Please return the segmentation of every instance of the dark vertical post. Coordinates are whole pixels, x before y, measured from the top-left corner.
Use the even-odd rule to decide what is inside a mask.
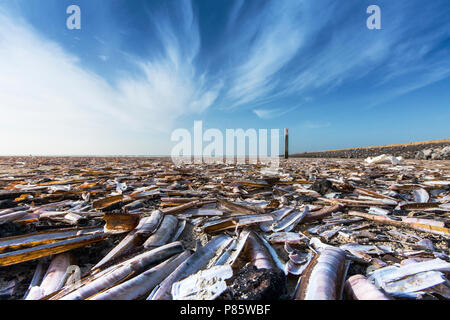
[[[285,135],[285,147],[284,149],[285,153],[284,158],[287,159],[288,159],[289,155],[288,144],[288,128],[285,128],[284,137]]]

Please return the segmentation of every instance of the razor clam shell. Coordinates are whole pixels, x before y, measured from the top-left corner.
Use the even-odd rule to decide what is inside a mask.
[[[142,244],[149,235],[155,232],[161,223],[164,216],[160,210],[154,210],[150,216],[142,218],[139,222],[138,226],[132,231],[126,235],[124,239],[116,246],[100,261],[94,266],[93,266],[91,270],[94,270],[103,266],[108,262],[115,258],[128,252],[134,248]]]
[[[197,208],[195,209],[189,209],[185,211],[185,212],[178,215],[180,217],[196,217],[201,216],[199,217],[208,216],[221,216],[223,215],[223,211],[217,209]]]
[[[20,206],[12,208],[1,210],[0,211],[0,217],[4,215],[19,211],[27,211],[29,208],[29,206]]]
[[[424,219],[412,217],[401,217],[402,221],[408,223],[419,224],[433,226],[437,227],[441,227],[441,228],[445,227],[445,222],[441,221],[428,219]]]
[[[312,212],[308,212],[305,217],[304,217],[302,222],[312,222],[317,220],[321,220],[327,217],[333,213],[339,211],[343,206],[343,205],[339,203],[328,207],[325,207],[320,210]]]
[[[253,215],[257,213],[262,213],[265,211],[261,208],[253,205],[241,203],[236,203],[224,199],[220,199],[219,202],[220,206],[224,207],[232,212],[236,212],[247,215]]]
[[[66,283],[65,286],[54,294],[52,294],[43,298],[45,300],[58,300],[63,297],[89,283],[103,276],[108,274],[122,266],[123,265],[119,264],[115,265],[109,267],[102,270],[98,269],[90,272],[84,277],[79,281],[72,283]]]
[[[309,208],[307,205],[303,211],[295,211],[291,213],[274,224],[270,229],[274,232],[284,231],[283,230],[288,232],[294,228],[297,224],[301,222],[304,217],[309,213]]]
[[[222,248],[232,240],[230,236],[222,234],[213,238],[204,246],[199,245],[195,253],[193,254],[168,276],[164,281],[160,283],[159,287],[152,291],[147,300],[172,300],[171,291],[172,284],[198,271],[207,266],[211,259],[215,257],[218,249]]]
[[[210,260],[207,265],[204,269],[210,268],[221,263],[219,260],[223,261],[222,257],[225,256],[224,258],[226,257],[228,252],[232,249],[229,248],[232,247],[235,239],[230,237],[228,240],[224,241],[222,245],[217,249],[215,254]]]
[[[190,256],[190,251],[185,251],[176,257],[172,257],[167,260],[131,279],[117,285],[88,299],[90,300],[128,300],[137,299],[144,296],[169,275],[177,267]]]
[[[443,186],[450,185],[450,181],[426,181],[421,184],[423,184],[427,186]]]
[[[55,242],[36,246],[29,248],[0,254],[0,266],[6,266],[15,264],[47,256],[64,252],[87,245],[93,243],[103,240],[106,236],[101,232],[99,232],[62,240]]]
[[[275,267],[275,263],[272,258],[268,250],[264,245],[260,237],[254,232],[250,232],[248,239],[246,250],[247,250],[250,261],[250,263],[258,269],[271,269]]]
[[[361,263],[370,263],[372,260],[371,256],[363,252],[356,250],[350,249],[346,249],[346,257],[350,259],[351,260]]]
[[[323,238],[327,241],[329,240],[341,230],[344,228],[339,226],[330,230],[326,230],[326,231],[320,233],[319,236]]]
[[[171,215],[180,213],[185,211],[190,208],[198,206],[200,203],[200,201],[199,200],[195,200],[190,202],[173,207],[170,207],[162,210],[165,215]]]
[[[425,203],[429,201],[430,197],[428,193],[425,189],[421,188],[418,189],[414,190],[413,189],[413,194],[414,202],[423,203]]]
[[[269,221],[273,221],[272,215],[268,214],[259,214],[255,215],[248,215],[236,216],[229,218],[218,220],[208,222],[203,225],[203,230],[206,232],[211,232],[211,233],[239,227]]]
[[[308,266],[314,257],[314,255],[312,252],[308,252],[305,256],[305,254],[299,255],[299,257],[296,256],[298,255],[289,255],[290,259],[286,262],[285,267],[285,273],[287,274],[289,273],[297,276],[302,275],[304,271]]]
[[[151,248],[158,247],[167,243],[174,237],[177,231],[178,224],[178,220],[175,216],[169,215],[165,215],[158,229],[144,242],[143,246],[147,249]]]
[[[62,288],[65,283],[68,276],[68,268],[71,264],[71,261],[74,259],[71,253],[62,253],[54,256],[44,277],[40,285],[43,292],[43,296],[42,297],[50,294]]]
[[[23,300],[27,300],[27,297],[33,287],[39,287],[40,283],[41,283],[46,271],[46,265],[45,258],[41,259],[40,259],[35,271],[33,275],[33,277],[27,290],[25,294],[24,295]]]
[[[377,203],[377,202],[381,204],[392,205],[397,205],[397,201],[391,199],[383,198],[381,199],[368,196],[364,196],[360,195],[359,194],[358,199],[365,200],[369,200],[375,202],[373,203]]]
[[[184,220],[178,220],[177,228],[171,240],[171,242],[178,240],[178,239],[184,230],[186,225],[186,221]]]
[[[392,293],[396,292],[407,293],[415,292],[423,290],[446,282],[446,280],[443,273],[436,271],[427,271],[425,272],[417,273],[400,280],[388,282],[383,287],[388,293]]]
[[[96,209],[100,210],[105,209],[121,202],[124,200],[124,196],[120,194],[121,195],[116,195],[108,197],[101,199],[95,200],[92,204],[93,208]]]
[[[223,265],[227,263],[227,262],[230,258],[233,251],[235,251],[238,243],[237,239],[233,239],[229,245],[213,264],[215,266]]]
[[[289,254],[289,260],[296,264],[303,264],[309,260],[311,260],[312,259],[314,255],[310,252],[305,252],[307,253],[293,253]]]
[[[309,242],[310,246],[312,247],[319,252],[327,248],[334,248],[333,246],[323,243],[319,238],[313,237],[312,237]]]
[[[289,243],[285,242],[284,244],[284,248],[287,253],[290,254],[295,252],[295,249],[290,246]]]
[[[293,262],[290,260],[288,260],[285,265],[284,270],[285,274],[291,274],[297,276],[303,275],[302,274],[307,267],[307,264],[297,264]]]
[[[17,211],[7,214],[1,215],[0,218],[0,224],[12,221],[18,220],[24,217],[28,214],[27,211]]]
[[[368,211],[368,213],[376,215],[385,215],[383,216],[390,214],[390,211],[382,208],[376,207],[370,207]]]
[[[339,300],[342,295],[343,287],[345,278],[349,265],[346,261],[344,251],[338,248],[332,247],[326,247],[317,255],[313,259],[306,269],[295,297],[301,300]]]
[[[89,227],[87,228],[80,228],[60,229],[49,231],[39,232],[26,235],[22,235],[13,237],[1,238],[0,241],[0,253],[9,250],[14,250],[19,249],[23,247],[31,247],[49,243],[57,242],[58,241],[68,239],[85,235],[96,234],[103,234],[103,228],[94,227],[96,228]]]
[[[381,286],[388,282],[399,280],[408,276],[423,272],[431,271],[450,272],[450,263],[447,262],[438,258],[434,259],[416,263],[410,263],[406,265],[400,267],[394,266],[389,266],[382,268],[376,270],[369,275],[369,280],[374,281],[376,285]]]
[[[238,239],[237,240],[235,249],[231,251],[230,255],[229,256],[224,264],[228,264],[232,266],[233,266],[235,262],[245,246],[247,240],[250,233],[248,230],[243,230],[239,235]]]
[[[450,263],[447,262],[438,258],[435,259],[417,263],[409,264],[405,266],[401,267],[397,269],[393,272],[383,277],[383,281],[385,282],[397,280],[413,274],[428,271],[433,271],[450,272]]]
[[[148,266],[153,263],[156,263],[182,251],[184,246],[179,242],[172,243],[155,249],[147,251],[120,264],[106,273],[101,277],[99,277],[92,281],[82,286],[76,290],[62,297],[61,300],[80,300],[88,298],[101,291],[105,290],[123,280],[130,275],[141,272]]]
[[[422,239],[415,244],[419,246],[420,246],[428,250],[433,251],[435,250],[434,245],[432,241],[428,239]]]
[[[446,237],[450,235],[450,229],[445,227],[432,226],[427,224],[423,224],[409,223],[392,219],[384,216],[380,216],[376,215],[368,214],[364,212],[353,211],[349,211],[348,214],[352,216],[357,216],[362,217],[368,220],[383,224],[391,225],[399,227],[404,227],[409,228],[420,231],[427,232],[435,234],[444,236]]]
[[[299,234],[300,233],[288,232],[278,232],[274,233],[271,233],[264,237],[271,243],[289,243],[293,244],[303,242],[305,241],[305,237]]]
[[[288,214],[292,212],[295,208],[293,207],[285,207],[281,208],[270,213],[273,217],[273,221],[278,221]],[[269,232],[271,231],[271,227],[273,223],[274,222],[264,222],[259,224],[260,229],[264,232]]]
[[[262,237],[257,233],[255,233],[256,237],[261,241],[264,246],[268,251],[269,252],[271,257],[275,264],[280,270],[284,270],[284,264],[281,260],[276,252],[270,244]]]
[[[354,275],[347,280],[345,284],[345,290],[350,297],[354,300],[389,300],[391,299],[381,291],[371,282],[367,278],[362,275]]]
[[[159,210],[154,210],[151,214],[150,216],[142,218],[139,223],[135,230],[136,234],[141,234],[148,235],[154,233],[160,225],[164,217],[164,214]]]
[[[374,245],[362,245],[355,243],[344,244],[338,247],[344,250],[354,250],[362,252],[369,254],[373,254],[378,255],[387,253],[391,253],[393,251],[389,248],[380,246],[378,247]]]

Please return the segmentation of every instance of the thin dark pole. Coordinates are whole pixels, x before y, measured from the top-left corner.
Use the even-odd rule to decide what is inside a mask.
[[[288,137],[289,133],[288,132],[288,128],[285,128],[285,153],[284,158],[287,159],[288,159],[289,156],[288,143],[289,145],[288,140],[289,140]]]

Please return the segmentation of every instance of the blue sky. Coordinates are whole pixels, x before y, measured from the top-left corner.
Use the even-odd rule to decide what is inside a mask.
[[[192,128],[194,120],[203,120],[203,128],[257,128],[290,128],[290,152],[298,152],[435,139],[450,138],[450,8],[448,0],[371,1],[299,0],[147,0],[0,0],[0,154],[117,154],[166,155],[176,143],[170,141],[171,132],[177,128]],[[366,29],[366,7],[376,3],[381,9],[381,30]],[[66,8],[73,3],[81,7],[81,30],[68,30]]]

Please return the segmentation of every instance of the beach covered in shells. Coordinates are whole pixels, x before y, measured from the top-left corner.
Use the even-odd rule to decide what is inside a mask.
[[[362,159],[298,159],[280,160],[279,166],[274,168],[258,163],[208,163],[176,165],[168,158],[122,157],[0,157],[0,299],[55,300],[129,300],[133,299],[162,300],[243,300],[394,300],[449,299],[450,161],[434,160],[366,161]]]

